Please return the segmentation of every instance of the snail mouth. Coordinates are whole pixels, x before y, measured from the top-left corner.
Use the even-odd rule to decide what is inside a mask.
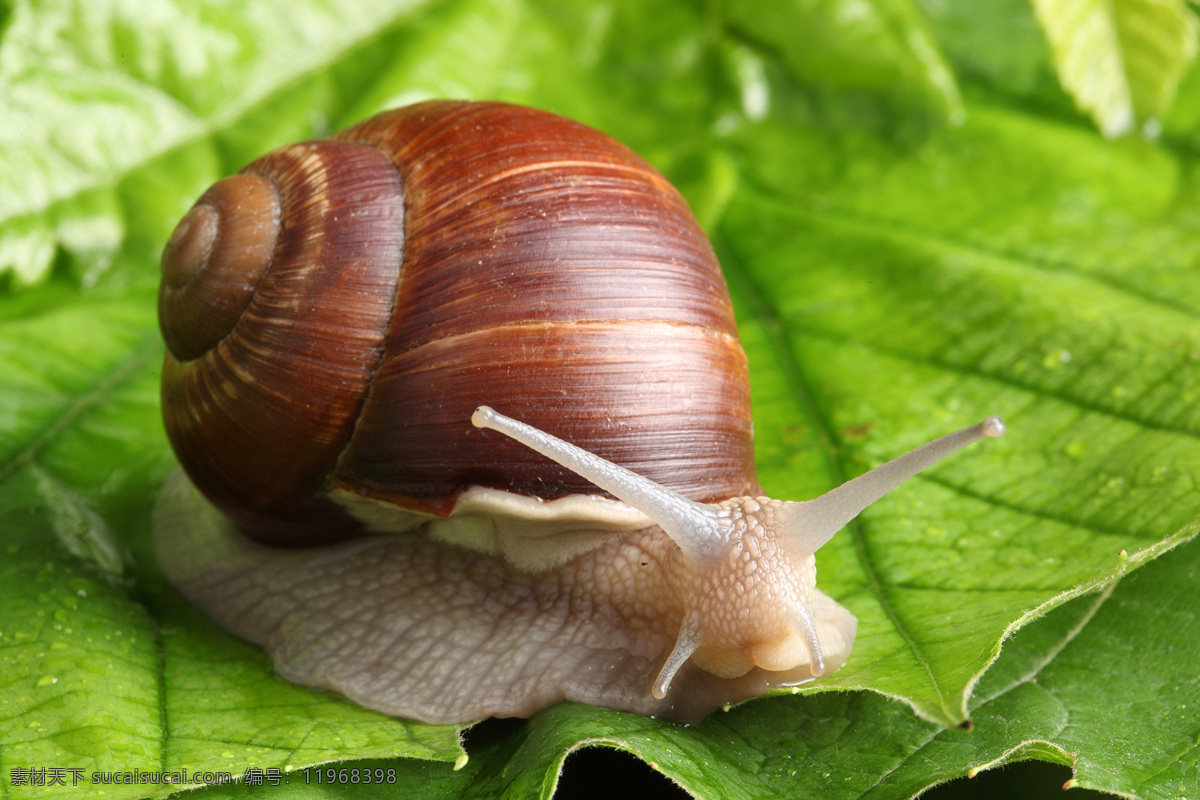
[[[747,644],[735,649],[700,648],[694,658],[697,666],[718,677],[728,679],[738,678],[757,668],[768,672],[777,673],[800,670],[809,678],[808,670],[811,660],[804,637],[792,628],[785,628],[773,639]]]
[[[750,657],[756,667],[773,672],[787,671],[811,663],[810,655],[804,639],[798,632],[788,629],[774,640],[756,644],[750,647]]]

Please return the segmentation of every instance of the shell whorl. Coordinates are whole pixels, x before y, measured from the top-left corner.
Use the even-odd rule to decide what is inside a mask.
[[[643,160],[604,134],[552,114],[507,104],[434,101],[385,113],[325,140],[284,148],[255,161],[234,178],[270,188],[279,196],[273,259],[237,313],[212,306],[221,335],[206,333],[179,347],[171,330],[178,297],[229,248],[208,230],[233,231],[207,193],[183,221],[164,256],[163,329],[169,345],[164,377],[164,411],[172,442],[192,480],[216,504],[242,520],[304,522],[316,533],[338,514],[325,490],[339,489],[418,511],[446,515],[464,489],[475,484],[550,499],[572,493],[596,493],[590,483],[510,442],[473,430],[469,420],[476,405],[491,404],[698,500],[718,500],[755,490],[747,369],[724,280],[711,248],[679,193]],[[269,211],[257,211],[242,227],[268,231]]]
[[[271,262],[280,227],[280,198],[271,180],[254,174],[240,174],[223,179],[210,188],[177,225],[163,253],[159,314],[163,336],[171,352],[182,361],[201,356],[230,334],[250,303],[256,288]]]
[[[268,182],[278,193],[280,228],[268,265],[244,283],[246,299],[234,325],[204,352],[176,351],[169,333],[163,385],[164,414],[168,433],[186,471],[209,498],[254,531],[269,531],[278,519],[311,531],[288,530],[286,538],[294,542],[326,537],[330,529],[341,527],[339,510],[320,496],[332,466],[348,443],[382,352],[403,251],[403,195],[399,177],[388,159],[376,149],[337,141],[321,141],[285,147],[250,164],[239,177]],[[161,295],[164,332],[174,328],[175,295],[168,277]],[[226,272],[229,268],[210,256],[200,271]],[[261,532],[259,539],[284,538]],[[236,279],[210,282],[237,285]],[[204,305],[190,314],[203,317]],[[217,317],[225,307],[215,302]]]

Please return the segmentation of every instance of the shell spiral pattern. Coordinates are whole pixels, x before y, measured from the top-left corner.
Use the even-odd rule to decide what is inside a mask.
[[[499,402],[516,415],[695,499],[707,502],[755,490],[747,370],[723,277],[710,246],[677,190],[632,151],[593,129],[545,112],[505,104],[434,101],[382,114],[331,138],[275,150],[211,189],[180,224],[165,254],[160,318],[168,349],[163,395],[167,429],[186,470],[203,493],[263,542],[297,544],[344,535],[356,526],[328,496],[335,489],[425,513],[445,516],[465,487],[482,486],[548,499],[596,490],[584,479],[509,442],[487,442],[466,423],[476,405]]]

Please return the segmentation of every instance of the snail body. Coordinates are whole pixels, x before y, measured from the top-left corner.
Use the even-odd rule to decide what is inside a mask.
[[[855,617],[815,588],[814,551],[864,507],[912,473],[969,441],[1004,432],[995,418],[921,448],[812,502],[791,504],[762,497],[754,470],[747,370],[724,281],[711,248],[676,190],[640,158],[602,133],[544,112],[498,103],[429,102],[383,114],[325,140],[284,147],[214,185],[181,221],[164,252],[159,318],[167,346],[163,390],[165,424],[184,471],[163,489],[154,539],[161,566],[177,587],[227,629],[268,649],[280,674],[391,714],[442,723],[527,714],[563,698],[686,720],[761,692],[825,675],[844,663],[854,638]]]

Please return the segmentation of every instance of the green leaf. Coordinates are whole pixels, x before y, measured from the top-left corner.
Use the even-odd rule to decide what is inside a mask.
[[[572,749],[599,744],[634,752],[701,797],[901,797],[982,766],[1025,757],[1077,764],[1079,784],[1151,797],[1196,793],[1196,597],[1196,464],[1200,462],[1200,243],[1193,234],[1200,195],[1195,149],[1138,140],[1107,141],[1065,118],[1046,86],[1047,54],[1031,39],[1015,52],[981,46],[996,19],[1027,25],[1003,0],[924,19],[907,2],[740,4],[451,0],[437,4],[296,0],[239,4],[63,2],[12,5],[0,48],[0,267],[12,270],[0,316],[0,795],[35,798],[54,790],[13,783],[13,768],[80,768],[86,777],[59,796],[162,797],[178,786],[93,784],[91,772],[280,769],[280,786],[213,787],[196,796],[379,796],[379,786],[316,782],[314,764],[396,770],[388,796],[549,796]],[[270,147],[330,131],[380,108],[435,94],[505,99],[548,107],[604,128],[646,154],[685,190],[711,234],[726,269],[751,363],[760,479],[773,496],[808,498],[932,437],[998,412],[1011,432],[936,467],[873,507],[818,554],[820,586],[860,616],[859,640],[848,665],[804,696],[763,698],[688,727],[565,703],[472,742],[464,766],[456,729],[395,721],[277,678],[264,654],[218,630],[164,583],[149,550],[149,517],[158,488],[175,463],[160,429],[154,287],[161,241],[205,185]],[[914,119],[954,117],[958,102],[968,112],[960,126],[914,124]],[[1111,594],[1084,594],[1122,577]]]
[[[884,100],[923,109],[949,120],[960,121],[963,111],[958,86],[913,0],[817,0],[751,0],[727,4],[722,9],[728,31],[737,37],[745,37],[753,50],[769,52],[781,61],[799,81],[846,94],[864,92]],[[744,107],[751,118],[765,115],[768,96],[760,87],[755,93],[749,85],[742,98]]]
[[[93,298],[62,303],[53,310],[5,323],[0,341],[4,364],[5,438],[0,444],[0,675],[5,676],[0,705],[0,756],[9,782],[12,768],[60,767],[96,771],[194,772],[319,763],[334,753],[365,756],[383,754],[454,760],[459,754],[455,730],[388,720],[333,697],[303,690],[278,680],[262,653],[221,633],[160,583],[145,548],[150,502],[173,462],[159,426],[157,387],[162,349],[153,325],[154,295],[140,290],[116,299]],[[113,796],[112,788],[83,781],[71,796]],[[169,787],[125,788],[125,797],[166,794]],[[13,785],[10,797],[38,791]]]
[[[1191,541],[1177,553],[1138,572],[1094,598],[1084,598],[1018,635],[1001,661],[979,684],[974,717],[981,729],[987,720],[988,742],[979,744],[971,769],[989,768],[1034,752],[1042,741],[1075,762],[1077,786],[1142,797],[1179,797],[1196,791],[1199,750],[1200,710],[1194,702],[1200,682],[1200,626],[1195,609],[1200,606],[1200,582],[1196,581],[1200,542]],[[1002,732],[1001,723],[1015,719],[1025,720],[1027,725]],[[1159,662],[1153,671],[1140,668],[1150,660]],[[1058,724],[1027,724],[1036,720],[1056,720]]]
[[[1099,594],[1078,598],[1018,633],[980,685],[972,707],[973,729],[943,729],[912,717],[900,704],[871,693],[831,694],[749,703],[689,728],[598,710],[571,714],[561,706],[548,709],[509,738],[520,743],[515,750],[495,748],[484,753],[474,797],[548,797],[561,764],[571,750],[601,744],[637,754],[699,797],[741,798],[816,797],[891,800],[911,797],[931,784],[1031,757],[1076,765],[1075,786],[1141,797],[1190,797],[1197,787],[1200,674],[1200,623],[1195,612],[1200,603],[1200,541],[1195,541]]]
[[[236,11],[218,4],[196,7],[157,0],[145,4],[103,0],[93,3],[55,0],[17,4],[0,49],[0,96],[6,124],[0,130],[0,275],[11,271],[18,286],[44,280],[60,247],[88,285],[106,270],[125,229],[116,190],[121,180],[157,157],[217,131],[236,127],[242,115],[265,104],[293,83],[326,73],[341,54],[360,46],[419,5],[419,1],[310,3],[295,7],[268,0],[240,4]],[[312,130],[313,118],[288,131]]]
[[[1184,0],[1032,0],[1037,16],[1050,42],[1062,85],[1071,93],[1080,109],[1091,115],[1097,126],[1106,136],[1118,136],[1145,122],[1152,134],[1171,105],[1179,82],[1196,54],[1198,29],[1197,19]]]

